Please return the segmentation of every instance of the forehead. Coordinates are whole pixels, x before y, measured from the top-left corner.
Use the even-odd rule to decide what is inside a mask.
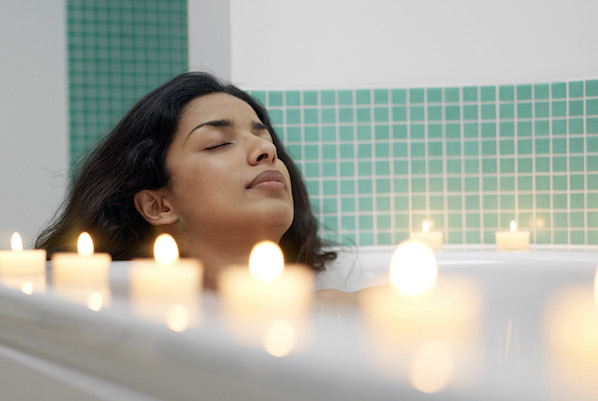
[[[214,93],[193,99],[185,108],[181,116],[181,126],[188,124],[198,124],[210,120],[227,118],[231,119],[240,118],[245,118],[259,121],[258,116],[250,105],[244,101],[234,96],[224,93]]]

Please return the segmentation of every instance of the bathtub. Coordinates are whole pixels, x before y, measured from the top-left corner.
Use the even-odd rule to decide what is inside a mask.
[[[62,299],[53,290],[29,295],[0,285],[0,383],[3,400],[39,399],[85,400],[178,400],[199,399],[222,400],[393,399],[427,399],[431,396],[415,386],[409,375],[391,375],[378,368],[393,359],[382,361],[374,351],[381,344],[372,344],[364,315],[356,305],[315,304],[302,349],[281,358],[272,356],[262,349],[241,344],[225,330],[220,310],[220,300],[212,294],[204,294],[196,300],[200,306],[196,324],[181,332],[174,332],[163,325],[150,322],[134,313],[127,297],[128,262],[113,262],[111,273],[112,305],[97,311]],[[572,347],[569,359],[561,344],[568,331],[551,337],[545,328],[557,326],[562,316],[566,325],[572,322],[559,314],[575,308],[577,296],[592,294],[598,255],[595,251],[538,250],[516,253],[502,253],[489,250],[464,250],[454,249],[436,253],[440,277],[460,277],[473,282],[483,295],[477,348],[470,355],[470,368],[465,379],[454,383],[450,380],[431,397],[452,400],[476,399],[495,400],[596,399],[598,392],[594,384],[584,382],[598,365],[598,335],[591,316],[585,316],[585,343],[564,344]],[[354,291],[386,283],[392,248],[341,249],[339,258],[328,271],[318,274],[317,289],[333,288]]]

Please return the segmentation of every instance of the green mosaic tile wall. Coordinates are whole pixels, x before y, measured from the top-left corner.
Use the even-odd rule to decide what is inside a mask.
[[[364,245],[393,245],[408,237],[410,230],[420,230],[424,218],[432,221],[433,229],[442,231],[448,244],[494,244],[495,231],[508,229],[510,220],[516,219],[522,228],[530,230],[532,244],[598,245],[598,80],[527,85],[435,88],[295,91],[252,91],[270,110],[277,130],[298,162],[306,178],[313,205],[325,227],[325,237],[336,242]]]
[[[70,143],[71,166],[102,136],[114,126],[128,108],[141,96],[170,78],[187,70],[188,66],[187,34],[187,0],[142,0],[66,0],[67,14],[69,91]]]

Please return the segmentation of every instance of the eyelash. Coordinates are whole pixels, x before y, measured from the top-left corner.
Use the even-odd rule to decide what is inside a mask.
[[[224,143],[209,147],[204,149],[205,150],[215,150],[215,149],[231,144],[227,142],[225,143]]]

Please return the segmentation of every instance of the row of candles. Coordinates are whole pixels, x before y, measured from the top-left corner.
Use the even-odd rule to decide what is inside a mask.
[[[443,277],[439,279],[436,258],[428,237],[415,237],[398,245],[392,257],[389,272],[392,285],[365,289],[358,295],[368,336],[369,353],[376,368],[394,377],[407,377],[413,386],[422,392],[435,393],[452,384],[463,385],[474,381],[485,346],[483,342],[484,294],[479,284],[467,278]],[[236,338],[246,344],[262,347],[273,356],[284,356],[297,349],[307,337],[309,316],[312,301],[313,275],[310,270],[301,266],[284,266],[283,254],[275,243],[266,242],[256,245],[251,254],[248,266],[232,266],[219,273],[218,284],[226,324]],[[198,296],[201,292],[202,266],[199,260],[179,258],[176,244],[173,238],[163,234],[157,238],[154,249],[155,259],[132,260],[129,272],[131,304],[142,316],[168,326],[173,331],[184,331],[199,315]],[[596,280],[596,306],[582,291],[550,305],[552,309],[567,309],[567,313],[547,314],[546,325],[549,330],[547,341],[553,357],[564,363],[574,357],[579,359],[587,376],[598,372],[598,274]],[[112,258],[107,253],[94,253],[91,238],[85,232],[79,239],[78,254],[58,253],[52,256],[52,288],[60,295],[63,288],[70,289],[73,301],[84,301],[91,310],[98,310],[109,301],[109,270]],[[0,251],[0,278],[3,282],[12,276],[43,277],[45,283],[46,255],[44,250],[23,250],[18,235],[13,235],[13,251]],[[580,304],[587,310],[583,319],[567,318],[567,333],[559,329],[561,315],[574,316]],[[581,332],[584,336],[583,344],[571,338]],[[24,292],[32,292],[30,286],[20,288]],[[520,238],[510,238],[519,244]],[[435,235],[427,229],[424,234]]]

